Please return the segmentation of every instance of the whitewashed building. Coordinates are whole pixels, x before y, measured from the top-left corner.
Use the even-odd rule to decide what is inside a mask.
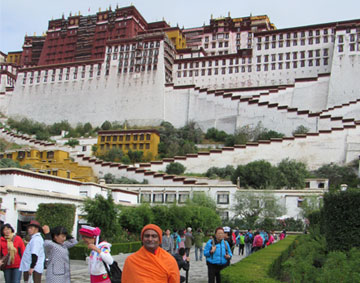
[[[81,205],[86,197],[94,198],[98,194],[106,197],[109,190],[108,186],[91,183],[84,183],[45,174],[35,173],[27,170],[10,168],[8,169],[0,169],[0,221],[3,223],[10,223],[18,233],[25,231],[26,224],[36,217],[35,214],[40,203],[55,203],[74,204],[76,207],[76,212],[73,233],[76,234],[78,228],[79,216],[83,214],[81,210]],[[119,204],[128,205],[133,205],[137,204],[137,193],[121,190],[117,190],[113,195],[115,202]]]

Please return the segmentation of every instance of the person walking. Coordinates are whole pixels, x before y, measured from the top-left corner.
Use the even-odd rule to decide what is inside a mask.
[[[162,232],[161,228],[153,224],[149,224],[144,226],[141,232],[141,239],[143,246],[136,252],[128,256],[125,261],[122,274],[122,282],[127,283],[145,283],[149,282],[154,283],[180,283],[180,272],[176,261],[174,257],[160,247],[162,240]]]
[[[193,244],[193,236],[191,230],[192,232],[192,228],[188,226],[187,231],[185,234],[185,249],[186,257],[189,257],[190,253],[190,250]]]
[[[245,238],[244,234],[240,232],[237,237],[236,239],[236,243],[239,248],[239,255],[244,255],[245,239]]]
[[[179,246],[178,245],[181,240],[180,241],[180,237],[177,231],[177,229],[174,229],[174,231],[172,235],[173,240],[174,244],[173,252],[172,252],[173,254],[177,253],[177,252],[179,248]]]
[[[48,260],[46,272],[46,283],[70,283],[70,266],[69,253],[68,249],[76,245],[78,241],[69,236],[66,228],[59,226],[52,229],[51,232],[49,226],[45,225],[42,228],[45,236],[44,249],[45,247],[46,255]]]
[[[44,268],[45,255],[44,250],[44,241],[41,235],[42,229],[39,222],[33,219],[27,227],[28,234],[31,238],[25,249],[23,256],[21,260],[20,266],[19,270],[23,272],[24,281],[25,283],[29,281],[29,277],[32,276],[34,283],[41,283],[41,278]]]
[[[201,228],[199,228],[195,234],[194,232],[194,236],[195,252],[195,258],[197,262],[199,258],[200,261],[202,261],[203,252],[203,248],[204,238],[205,237],[204,233],[203,233]],[[198,257],[198,252],[200,253]]]
[[[174,249],[174,240],[170,233],[170,231],[168,228],[165,232],[165,235],[163,236],[162,247],[165,250],[171,254],[173,254],[172,253]]]
[[[220,271],[227,266],[229,260],[231,259],[232,255],[230,247],[227,241],[224,240],[224,231],[222,227],[218,227],[215,231],[215,235],[214,239],[210,239],[206,244],[204,250],[204,256],[206,257],[206,261],[208,269],[208,283],[215,283],[215,279],[217,283],[221,283],[221,278]]]
[[[259,232],[257,232],[254,234],[253,247],[253,252],[255,252],[259,250],[263,247],[263,238]]]
[[[244,239],[245,247],[245,253],[246,257],[250,255],[252,251],[252,246],[253,238],[252,229],[248,229],[248,231],[245,235]]]
[[[185,257],[185,260],[184,258],[185,254],[185,250],[184,248],[180,248],[178,252],[179,253],[177,253],[173,255],[178,265],[179,271],[182,269],[186,271],[188,273],[190,266],[190,257]],[[186,281],[186,277],[180,275],[180,283],[182,283]]]
[[[15,232],[12,226],[8,222],[1,227],[1,237],[0,254],[0,258],[4,258],[4,260],[8,259],[7,260],[4,272],[5,282],[8,283],[20,283],[21,277],[21,271],[19,270],[21,259],[23,255],[25,248],[24,242],[23,242],[22,238],[14,233]]]
[[[90,283],[111,283],[109,276],[104,264],[111,265],[114,261],[110,253],[111,244],[100,240],[101,231],[98,227],[94,227],[83,225],[79,232],[81,235],[83,240],[91,251],[89,258],[89,262],[88,266],[90,275]]]

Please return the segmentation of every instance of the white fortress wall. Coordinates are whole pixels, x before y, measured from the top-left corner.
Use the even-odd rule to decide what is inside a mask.
[[[263,91],[258,98],[260,103],[261,102],[277,103],[280,105],[291,105],[293,96],[294,89],[294,85],[289,85],[273,90]]]
[[[360,39],[360,31],[357,31],[354,27],[352,28],[337,30],[336,37],[330,82],[328,103],[327,104],[327,108],[358,99],[360,96],[359,89],[360,91],[360,45],[359,47]]]
[[[65,79],[65,71],[60,80],[60,69],[56,69],[53,82],[53,70],[48,71],[47,83],[45,81],[46,71],[42,70],[38,81],[35,75],[32,80],[29,73],[24,81],[24,73],[19,74],[14,94],[9,106],[9,116],[25,116],[49,124],[63,120],[67,120],[74,125],[79,122],[89,122],[94,125],[101,125],[105,120],[114,121],[127,121],[131,124],[144,125],[157,125],[164,119],[164,85],[165,84],[163,42],[161,42],[157,66],[157,70],[118,74],[117,60],[111,60],[109,75],[105,75],[105,62],[101,67],[101,74],[97,76],[97,64],[94,69],[90,78],[90,65],[86,66],[82,79],[82,67],[76,68],[71,66],[68,80]],[[39,101],[35,106],[36,111],[27,105],[32,105],[35,101]]]
[[[264,159],[275,165],[285,158],[294,159],[306,163],[309,169],[312,170],[329,163],[344,164],[357,159],[360,153],[357,149],[360,145],[360,140],[358,139],[360,132],[360,125],[355,126],[350,126],[349,128],[323,132],[319,134],[312,134],[305,137],[287,138],[283,140],[262,143],[236,147],[232,150],[223,150],[222,152],[209,154],[205,155],[201,154],[196,157],[189,157],[184,160],[179,159],[175,161],[183,164],[186,168],[186,172],[204,173],[211,167],[224,167],[224,164],[236,166],[240,164],[246,164],[253,161]],[[167,162],[160,164],[152,164],[150,170],[156,171],[161,170],[165,170]],[[349,144],[351,145],[351,152],[348,152]]]
[[[8,109],[9,101],[11,100],[12,92],[3,92],[5,93],[0,93],[0,113],[4,115],[8,115]]]
[[[293,94],[292,99],[290,106],[294,108],[298,108],[300,110],[309,110],[312,112],[318,112],[324,109],[326,109],[327,105],[327,100],[329,85],[329,76],[321,76],[308,81],[300,82],[296,81]]]
[[[360,94],[357,100],[350,103],[347,103],[343,105],[340,105],[335,108],[331,108],[327,111],[323,111],[323,114],[326,115],[328,114],[334,117],[340,116],[344,118],[354,118],[355,120],[359,120],[360,118]]]

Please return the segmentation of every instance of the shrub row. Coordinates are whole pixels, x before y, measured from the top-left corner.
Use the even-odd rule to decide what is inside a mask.
[[[222,282],[228,283],[247,282],[263,282],[270,283],[281,282],[276,279],[271,278],[278,274],[281,267],[281,263],[288,257],[295,245],[297,236],[287,236],[285,239],[267,247],[257,252],[237,263],[228,267],[221,271]]]
[[[117,255],[121,253],[130,253],[135,252],[140,249],[141,245],[141,244],[140,240],[139,242],[118,243],[116,243],[112,244],[111,249],[111,254],[113,255]],[[69,250],[70,252],[70,259],[83,260],[85,260],[88,255],[89,255],[90,251],[85,244],[78,244]]]
[[[360,211],[359,207],[360,199],[360,190],[347,190],[347,191],[328,194],[324,195],[324,205],[322,211],[322,227],[323,227],[327,243],[328,250],[340,250],[347,251],[354,247],[360,247],[360,239],[359,235],[360,229]]]

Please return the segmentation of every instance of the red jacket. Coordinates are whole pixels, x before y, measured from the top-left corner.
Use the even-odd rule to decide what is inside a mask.
[[[17,250],[18,251],[15,255],[15,259],[14,263],[6,266],[7,270],[9,268],[19,268],[20,266],[21,259],[25,249],[25,246],[23,241],[22,238],[16,235],[14,239],[14,246]],[[1,251],[0,251],[2,256],[8,254],[7,244],[7,240],[3,237],[1,237]]]
[[[263,243],[263,238],[262,240],[261,234],[260,236],[259,234],[255,236],[254,239],[253,243],[253,247],[262,247]]]

